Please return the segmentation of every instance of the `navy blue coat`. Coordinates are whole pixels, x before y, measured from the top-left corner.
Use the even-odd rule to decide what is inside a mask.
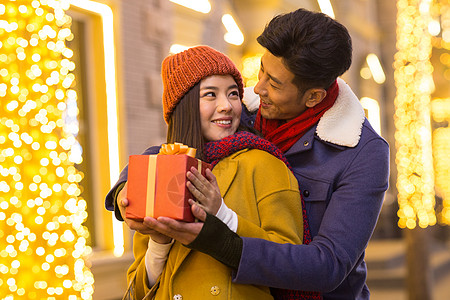
[[[264,285],[291,289],[321,291],[325,299],[369,299],[369,292],[365,283],[367,271],[364,259],[365,249],[374,230],[388,185],[389,169],[389,147],[386,141],[377,134],[364,116],[364,112],[358,100],[346,83],[339,79],[339,95],[334,106],[327,111],[316,126],[310,130],[285,153],[299,184],[305,203],[313,241],[308,245],[278,244],[252,238],[244,238],[243,251],[239,267],[233,278],[234,282]]]

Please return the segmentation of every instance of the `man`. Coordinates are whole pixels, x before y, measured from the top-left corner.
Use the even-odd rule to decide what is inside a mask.
[[[388,144],[372,129],[357,98],[346,84],[339,77],[350,67],[352,52],[351,39],[346,28],[326,15],[300,9],[271,20],[257,40],[266,49],[261,61],[259,81],[253,90],[260,96],[260,107],[255,117],[255,128],[261,131],[265,138],[277,145],[285,154],[298,181],[305,203],[312,238],[312,242],[307,245],[278,244],[258,239],[239,237],[213,215],[207,215],[205,223],[184,224],[167,218],[147,220],[140,224],[126,220],[130,228],[145,232],[155,230],[172,237],[193,248],[208,254],[234,269],[234,282],[245,284],[257,284],[279,288],[321,292],[324,299],[369,299],[370,295],[365,282],[367,270],[364,260],[365,249],[375,227],[388,184],[389,162]],[[201,177],[191,179],[198,193],[207,194]],[[198,205],[193,205],[192,210],[199,219],[205,220],[205,214]],[[121,211],[127,203],[122,191],[117,198]],[[114,201],[111,192],[107,198],[107,208],[112,209]],[[243,120],[250,118],[244,115]]]

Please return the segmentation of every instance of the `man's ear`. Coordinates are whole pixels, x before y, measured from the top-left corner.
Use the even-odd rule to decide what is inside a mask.
[[[312,88],[308,90],[307,91],[307,99],[305,105],[309,108],[316,106],[318,104],[326,97],[327,93],[325,89],[319,88]]]

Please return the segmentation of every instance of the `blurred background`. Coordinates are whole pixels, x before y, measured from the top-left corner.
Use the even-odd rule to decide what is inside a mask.
[[[369,272],[367,280],[373,299],[448,299],[450,292],[450,130],[450,0],[95,0],[0,0],[0,298],[8,299],[121,299],[126,287],[126,271],[132,260],[132,232],[104,208],[104,197],[131,155],[140,153],[149,146],[165,142],[166,126],[162,117],[160,65],[165,56],[199,44],[209,45],[229,55],[243,73],[246,87],[256,84],[262,49],[255,40],[273,16],[300,8],[326,13],[346,26],[353,39],[353,65],[342,77],[359,97],[372,126],[390,143],[391,159],[390,187],[387,192],[380,217],[366,254]]]

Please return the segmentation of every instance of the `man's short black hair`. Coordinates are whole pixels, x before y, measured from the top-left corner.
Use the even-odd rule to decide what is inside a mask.
[[[352,41],[347,29],[344,26],[333,19],[322,13],[309,11],[304,9],[299,9],[292,12],[274,17],[266,26],[263,32],[257,39],[258,43],[275,56],[281,57],[285,65],[295,76],[294,82],[301,90],[305,91],[310,88],[316,87],[327,88],[333,83],[336,78],[346,72],[350,67],[352,60]]]

